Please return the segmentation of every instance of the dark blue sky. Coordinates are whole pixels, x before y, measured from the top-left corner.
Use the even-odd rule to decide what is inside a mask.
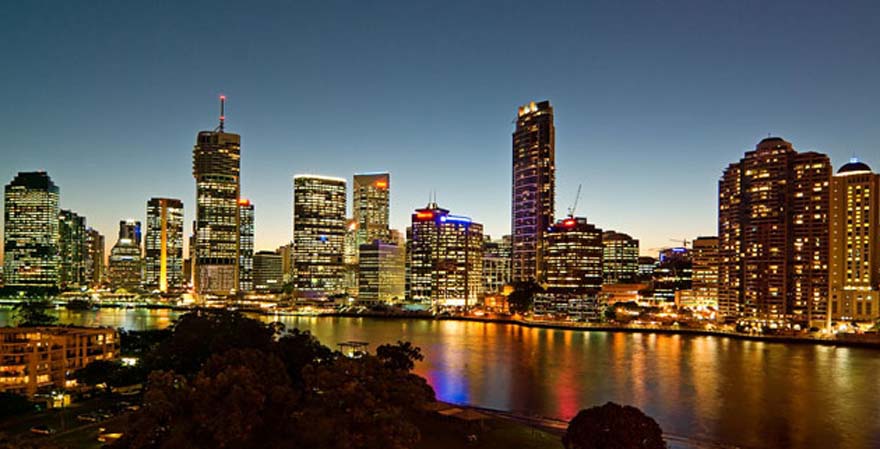
[[[827,152],[837,167],[855,154],[880,169],[877,83],[880,78],[880,6],[875,2],[669,1],[535,2],[363,2],[66,2],[32,1],[6,2],[2,8],[0,83],[0,179],[6,184],[18,170],[46,169],[62,190],[62,205],[87,216],[90,224],[115,241],[116,221],[128,217],[144,219],[147,198],[157,196],[181,197],[191,219],[195,200],[190,155],[197,131],[216,127],[218,93],[228,95],[227,128],[242,135],[242,193],[256,202],[257,249],[271,249],[291,239],[291,175],[310,172],[349,178],[356,172],[388,170],[392,173],[392,225],[403,229],[413,208],[423,206],[434,189],[442,206],[480,221],[494,237],[509,232],[511,130],[517,105],[548,98],[555,107],[557,132],[557,214],[564,214],[581,182],[584,187],[578,211],[603,228],[627,232],[642,240],[643,253],[679,238],[715,234],[717,180],[723,168],[769,133],[784,137],[800,149]]]

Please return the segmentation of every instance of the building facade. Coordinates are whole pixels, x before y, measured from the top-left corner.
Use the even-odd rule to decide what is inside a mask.
[[[56,288],[59,284],[60,255],[59,250],[59,202],[60,190],[45,172],[20,172],[5,188],[4,229],[4,281],[6,286],[45,288]]]
[[[487,235],[483,244],[483,294],[489,294],[500,293],[506,285],[512,284],[511,257],[511,236],[505,235],[499,240],[491,240]]]
[[[386,243],[378,239],[371,243],[360,245],[358,265],[358,301],[370,303],[382,302],[387,303],[403,300],[405,295],[405,248],[393,243]]]
[[[221,111],[220,126],[214,130],[199,132],[193,151],[193,173],[196,183],[195,245],[193,269],[193,280],[195,292],[201,295],[227,295],[235,293],[239,286],[238,272],[240,227],[238,201],[240,197],[240,135],[224,132],[225,117]]]
[[[86,278],[86,269],[88,261],[87,250],[86,218],[68,210],[61,210],[59,216],[59,284],[61,289],[76,289],[89,284]]]
[[[272,251],[259,251],[254,254],[253,259],[253,278],[254,290],[258,292],[273,292],[280,291],[284,285],[283,267],[283,255]]]
[[[654,270],[653,278],[654,300],[665,304],[675,304],[678,292],[692,290],[693,264],[690,251],[683,247],[665,248],[660,252],[657,265]]]
[[[111,250],[108,265],[108,279],[111,290],[137,291],[142,286],[143,268],[143,262],[141,248],[141,223],[133,220],[124,220],[119,222],[119,232],[117,241]]]
[[[106,274],[105,265],[105,237],[96,230],[92,228],[87,228],[87,255],[88,259],[87,268],[87,277],[90,287],[97,288],[104,284]]]
[[[246,199],[241,199],[238,201],[240,234],[239,235],[239,285],[238,290],[241,292],[249,292],[254,290],[254,281],[253,277],[254,263],[254,233],[255,211],[253,203]]]
[[[697,237],[693,242],[691,251],[692,269],[692,285],[691,304],[683,304],[692,308],[718,308],[718,300],[719,280],[718,275],[720,259],[719,254],[719,241],[717,237],[711,236]]]
[[[179,291],[186,285],[183,274],[183,228],[184,214],[183,203],[179,199],[163,198],[151,198],[147,203],[147,224],[144,243],[145,248],[144,255],[145,272],[144,277],[144,288],[148,291],[159,291],[165,293]]]
[[[345,291],[344,243],[346,232],[346,180],[339,178],[311,175],[296,175],[294,179],[293,256],[294,287],[299,297],[314,298],[325,298]]]
[[[432,202],[422,209],[417,209],[411,216],[411,225],[409,232],[407,257],[409,269],[408,297],[414,300],[429,303],[436,309],[445,306],[466,307],[476,304],[482,292],[483,228],[481,224],[473,222],[470,218],[451,214]]]
[[[831,164],[826,155],[813,152],[797,153],[791,143],[777,137],[769,137],[761,141],[738,162],[730,164],[725,170],[719,183],[719,211],[718,228],[720,265],[719,270],[719,309],[728,318],[743,316],[771,320],[790,320],[804,322],[824,321],[828,292],[828,263]]]
[[[583,217],[569,217],[555,223],[549,230],[546,236],[547,242],[545,260],[545,284],[548,293],[560,295],[578,295],[595,296],[601,289],[603,282],[603,248],[602,230],[591,224]]]
[[[854,321],[874,323],[880,318],[880,245],[880,175],[873,173],[868,165],[854,159],[840,168],[831,181],[829,297],[830,311],[826,320],[826,326],[830,327],[832,323]]]
[[[537,103],[532,102],[519,108],[513,137],[512,174],[512,277],[514,281],[543,281],[543,259],[546,231],[554,222],[555,194],[555,133],[553,109],[548,100]]]
[[[390,173],[376,173],[372,174],[355,174],[353,180],[353,219],[356,224],[357,248],[364,244],[371,244],[377,240],[389,242],[390,179]]]
[[[604,232],[602,236],[603,250],[603,282],[607,284],[630,283],[636,282],[639,275],[639,266],[638,262],[639,254],[639,241],[626,234],[608,230]]]

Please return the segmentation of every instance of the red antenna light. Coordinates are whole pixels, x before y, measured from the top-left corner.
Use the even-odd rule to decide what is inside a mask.
[[[222,132],[224,131],[225,113],[225,106],[226,96],[221,94],[220,97],[220,115],[219,119],[220,119],[219,131]]]

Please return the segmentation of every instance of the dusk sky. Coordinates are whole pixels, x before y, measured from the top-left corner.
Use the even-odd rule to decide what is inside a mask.
[[[510,231],[511,137],[517,107],[532,100],[550,100],[556,113],[557,216],[563,216],[583,183],[578,212],[600,227],[628,233],[641,240],[644,255],[677,239],[716,234],[717,181],[723,169],[770,133],[790,140],[799,151],[815,150],[829,154],[836,169],[855,154],[879,170],[880,5],[875,1],[665,1],[573,2],[360,2],[94,2],[10,1],[1,6],[0,63],[0,181],[6,185],[18,171],[46,170],[61,189],[61,205],[82,214],[114,244],[119,220],[130,217],[145,220],[146,200],[157,195],[183,199],[188,223],[193,219],[195,190],[191,162],[196,133],[217,126],[218,94],[227,94],[227,130],[242,135],[242,194],[256,204],[256,249],[273,249],[291,239],[292,175],[302,172],[348,178],[358,172],[390,171],[392,178],[392,227],[403,230],[413,209],[424,206],[433,190],[441,206],[485,224],[486,232],[496,238]]]

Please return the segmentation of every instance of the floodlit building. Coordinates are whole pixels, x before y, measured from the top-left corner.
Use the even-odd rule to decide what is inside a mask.
[[[31,396],[42,390],[63,389],[70,386],[69,374],[97,360],[115,360],[119,355],[119,339],[116,331],[111,328],[66,327],[0,327],[0,391]]]
[[[719,309],[728,318],[743,316],[771,320],[791,320],[801,322],[824,322],[828,293],[830,185],[832,170],[828,156],[814,152],[797,153],[791,143],[777,137],[768,137],[759,142],[754,151],[748,151],[740,161],[731,164],[725,169],[719,184],[718,236],[719,240]]]
[[[546,233],[546,253],[544,257],[545,269],[545,283],[548,293],[555,294],[584,295],[595,296],[601,289],[603,282],[603,253],[602,230],[591,224],[583,217],[569,217],[555,223]]]
[[[691,251],[692,269],[692,291],[688,302],[683,302],[682,306],[693,308],[709,308],[718,309],[718,291],[719,287],[718,280],[719,259],[718,248],[719,241],[717,237],[711,236],[697,237],[693,242]]]
[[[225,97],[221,97],[220,125],[212,131],[199,131],[193,151],[193,173],[196,183],[195,249],[194,253],[193,274],[194,289],[199,294],[227,295],[235,293],[239,287],[238,271],[240,230],[238,201],[240,197],[240,135],[225,132],[225,118],[224,113]]]
[[[638,279],[639,271],[639,266],[638,262],[639,254],[639,241],[626,234],[608,230],[604,232],[602,236],[603,250],[603,280],[604,284],[633,283]]]
[[[254,288],[253,272],[254,268],[254,228],[255,212],[253,203],[246,199],[241,198],[238,202],[240,235],[239,233],[239,285],[238,290],[242,292],[251,292]]]
[[[543,256],[545,252],[545,232],[554,223],[555,193],[555,133],[553,109],[548,100],[536,103],[532,102],[519,108],[512,140],[513,159],[512,172],[512,281],[543,281]]]
[[[141,223],[133,220],[122,220],[119,225],[119,233],[117,242],[111,250],[108,267],[108,278],[111,289],[115,290],[122,289],[129,291],[137,291],[141,286],[143,271],[143,262],[140,244],[141,240]]]
[[[144,288],[149,291],[157,290],[164,293],[178,291],[184,287],[185,283],[183,272],[183,224],[184,216],[183,203],[179,199],[161,198],[151,198],[147,203],[147,225],[145,239],[145,254],[144,261],[145,265]]]
[[[283,255],[277,252],[269,251],[259,251],[253,255],[253,276],[254,290],[260,292],[267,292],[280,291],[284,285],[283,268]]]
[[[87,252],[86,218],[71,211],[67,210],[61,210],[59,216],[59,284],[62,289],[76,289],[89,284],[86,278]]]
[[[854,321],[875,323],[880,317],[880,243],[880,175],[873,173],[868,165],[854,159],[841,167],[833,177],[831,183],[829,293],[830,313],[825,325],[830,327],[833,321]]]
[[[483,228],[481,224],[473,222],[470,218],[451,214],[432,202],[424,208],[416,210],[411,216],[411,226],[408,230],[408,252],[407,256],[409,268],[408,297],[414,300],[428,302],[435,308],[446,306],[467,307],[475,305],[482,292]]]
[[[362,244],[371,244],[377,240],[389,242],[390,178],[390,173],[372,173],[370,174],[355,174],[353,180],[353,219],[356,224],[357,245],[356,249]]]
[[[405,291],[405,248],[395,244],[383,242],[377,239],[373,243],[360,245],[359,251],[358,288],[358,301],[371,303],[382,302],[386,303],[404,299]]]
[[[344,275],[346,270],[343,261],[346,230],[346,181],[340,178],[312,175],[296,175],[294,179],[293,246],[293,277],[296,294],[300,297],[322,299],[345,291]]]
[[[5,188],[4,231],[4,281],[6,286],[49,288],[56,288],[59,284],[60,257],[59,252],[59,189],[45,172],[20,172]]]

